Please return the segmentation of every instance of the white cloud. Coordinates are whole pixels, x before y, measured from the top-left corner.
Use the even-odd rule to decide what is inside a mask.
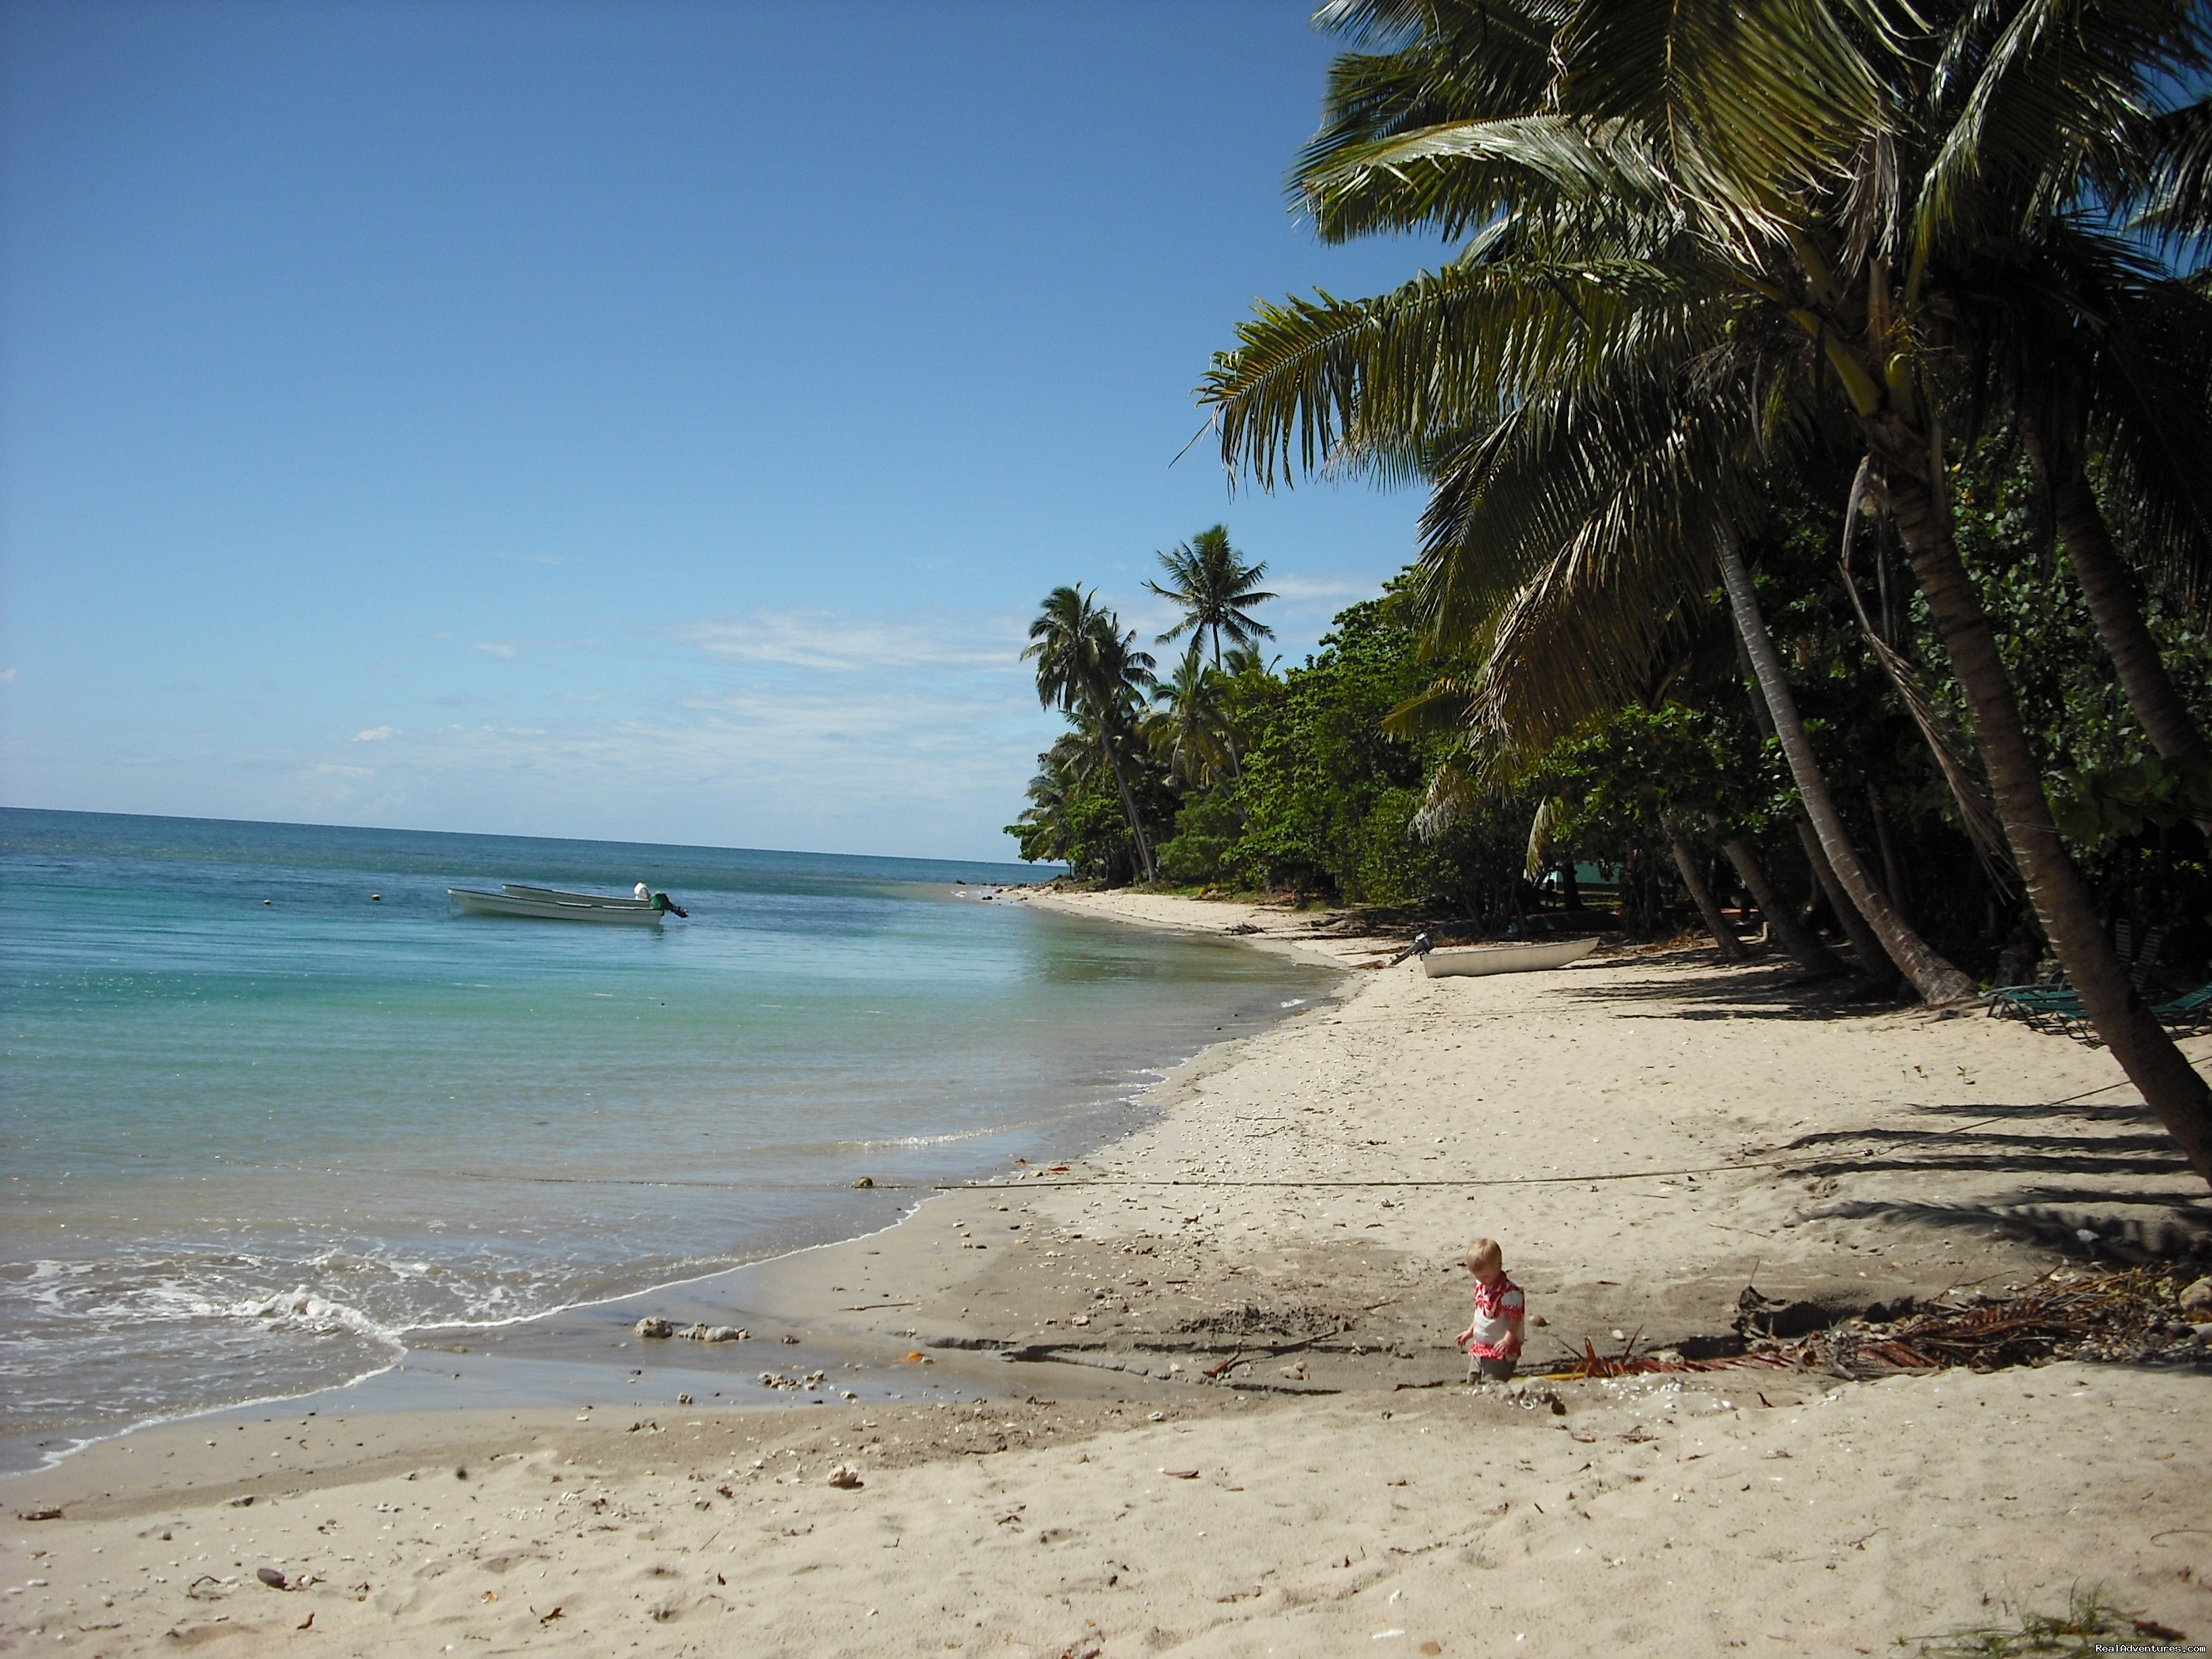
[[[12,666],[0,671],[0,684],[8,684],[15,683],[18,678],[18,671]]]
[[[159,809],[313,822],[388,823],[542,835],[1000,859],[1012,852],[997,830],[1018,811],[1036,753],[1049,744],[1059,720],[1038,708],[1020,652],[1027,617],[981,607],[922,611],[767,611],[605,629],[598,640],[514,635],[480,642],[489,656],[525,658],[543,674],[472,670],[448,657],[448,683],[364,693],[386,722],[349,731],[326,715],[303,718],[295,735],[248,749],[225,729],[179,728],[143,757],[104,754],[90,769],[136,779],[124,811],[160,794]],[[88,805],[107,805],[97,790],[73,789]]]
[[[757,611],[684,623],[669,630],[671,637],[717,657],[823,672],[862,672],[897,669],[945,668],[999,673],[1018,671],[1024,626],[1014,618],[946,611],[893,618],[826,609]]]
[[[1337,610],[1358,600],[1379,597],[1381,579],[1362,574],[1338,574],[1314,576],[1271,573],[1265,580],[1267,588],[1286,605],[1301,605],[1334,601]]]

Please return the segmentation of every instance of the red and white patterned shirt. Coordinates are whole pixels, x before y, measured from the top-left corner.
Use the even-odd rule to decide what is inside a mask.
[[[1503,1273],[1488,1286],[1477,1280],[1474,1293],[1474,1315],[1467,1351],[1472,1358],[1514,1358],[1519,1352],[1519,1333],[1525,1307],[1523,1291]]]

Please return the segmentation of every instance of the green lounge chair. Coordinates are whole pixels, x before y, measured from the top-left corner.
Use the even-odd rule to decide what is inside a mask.
[[[2202,1030],[2212,1025],[2212,985],[2206,985],[2163,1003],[2153,1006],[2152,1012],[2165,1025],[2184,1030]]]

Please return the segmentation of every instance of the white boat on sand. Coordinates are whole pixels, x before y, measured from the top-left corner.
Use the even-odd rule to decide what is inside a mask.
[[[1429,977],[1485,975],[1562,967],[1584,957],[1595,949],[1599,940],[1591,937],[1530,943],[1512,943],[1431,950],[1420,957],[1425,974]]]
[[[686,915],[661,894],[653,893],[641,882],[629,896],[586,893],[506,883],[498,892],[456,888],[448,890],[449,896],[465,915],[517,919],[580,921],[613,925],[659,927],[665,914]]]

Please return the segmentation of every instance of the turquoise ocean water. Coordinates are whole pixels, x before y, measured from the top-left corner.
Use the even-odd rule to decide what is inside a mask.
[[[1165,1066],[1328,992],[1332,976],[1230,944],[1103,925],[966,895],[957,884],[1035,879],[1025,867],[0,809],[0,1433],[70,1438],[131,1421],[342,1383],[392,1364],[420,1325],[510,1322],[884,1225],[915,1195],[852,1185],[958,1181],[1097,1144],[1139,1121],[1142,1090]],[[516,881],[624,890],[642,879],[691,912],[659,931],[462,918],[445,889]]]

